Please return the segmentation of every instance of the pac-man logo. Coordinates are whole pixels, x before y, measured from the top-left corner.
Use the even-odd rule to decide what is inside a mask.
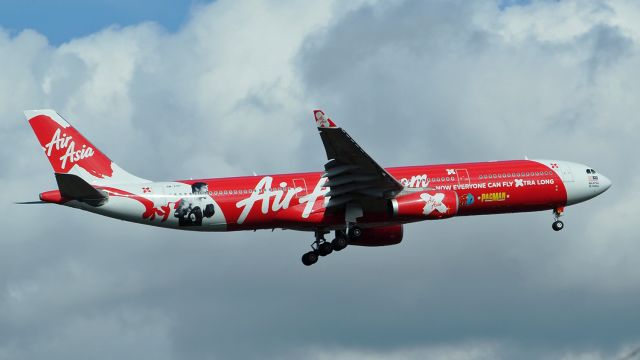
[[[495,202],[504,201],[508,198],[505,192],[496,192],[494,193],[487,193],[481,194],[481,196],[480,200],[483,202]]]

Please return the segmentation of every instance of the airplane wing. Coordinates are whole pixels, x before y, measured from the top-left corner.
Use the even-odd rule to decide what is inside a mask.
[[[314,115],[318,129],[326,151],[328,161],[325,165],[324,177],[329,178],[325,184],[331,190],[324,196],[331,197],[326,208],[337,208],[354,201],[369,201],[379,199],[388,199],[394,197],[404,188],[397,180],[371,158],[343,129],[339,127],[320,110],[315,110]]]

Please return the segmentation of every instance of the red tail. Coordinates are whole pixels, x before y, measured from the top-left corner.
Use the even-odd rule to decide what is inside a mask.
[[[65,174],[69,173],[77,175],[90,183],[103,182],[129,182],[146,181],[130,174],[121,169],[99,150],[88,140],[53,110],[36,110],[24,112],[55,172]]]

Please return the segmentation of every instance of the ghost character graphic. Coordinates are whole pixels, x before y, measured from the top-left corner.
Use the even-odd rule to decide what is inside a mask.
[[[174,215],[179,220],[179,226],[201,226],[202,224],[203,218],[211,218],[215,213],[215,206],[212,200],[208,195],[208,187],[206,183],[202,182],[197,182],[192,185],[192,194],[190,197],[181,199],[178,203],[175,210]]]

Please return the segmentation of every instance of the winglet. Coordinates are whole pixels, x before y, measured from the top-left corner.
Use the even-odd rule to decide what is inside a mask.
[[[329,118],[328,118],[322,110],[314,110],[314,117],[318,128],[337,128],[337,125]]]

